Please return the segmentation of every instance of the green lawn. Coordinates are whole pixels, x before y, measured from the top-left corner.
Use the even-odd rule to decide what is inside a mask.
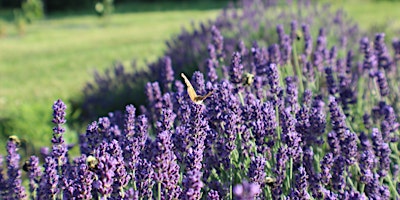
[[[180,32],[181,26],[190,27],[191,21],[205,20],[216,16],[223,3],[216,5],[200,1],[196,3],[174,4],[129,4],[116,7],[116,12],[109,20],[107,26],[90,11],[55,13],[40,21],[26,27],[26,34],[22,36],[18,35],[11,21],[6,24],[7,35],[0,39],[0,154],[4,154],[5,138],[9,135],[14,134],[29,141],[35,140],[36,146],[49,144],[51,136],[51,107],[54,101],[60,98],[68,103],[69,99],[79,96],[85,83],[93,79],[93,74],[95,70],[103,71],[108,68],[116,61],[122,61],[127,67],[132,59],[137,59],[139,66],[143,67],[145,62],[153,60],[160,56],[165,48],[164,41]],[[334,1],[334,7],[342,6],[347,11],[348,15],[358,21],[364,30],[388,31],[389,35],[395,35],[393,30],[399,30],[400,26],[400,12],[395,12],[400,6],[400,2],[382,1],[363,1],[359,0],[345,1]],[[10,20],[10,11],[0,10],[0,16]],[[67,141],[74,141],[75,134],[67,134]]]
[[[11,23],[7,25],[7,36],[0,39],[0,118],[4,127],[0,127],[1,134],[0,153],[4,154],[5,140],[7,135],[15,134],[27,140],[41,138],[35,144],[42,145],[49,144],[51,136],[51,107],[54,101],[60,98],[66,102],[73,97],[79,96],[86,82],[93,79],[93,74],[95,70],[103,71],[117,61],[122,61],[127,67],[134,58],[138,61],[139,66],[143,67],[145,62],[151,61],[162,55],[165,45],[165,40],[180,32],[182,26],[190,28],[191,21],[207,20],[216,16],[218,9],[195,9],[197,5],[191,5],[193,9],[185,8],[179,10],[173,9],[162,11],[155,6],[156,11],[136,12],[127,12],[126,5],[111,17],[106,25],[93,14],[86,14],[79,13],[74,16],[63,16],[59,13],[26,27],[26,34],[22,36],[18,35]],[[69,134],[69,140],[74,140],[75,134]]]

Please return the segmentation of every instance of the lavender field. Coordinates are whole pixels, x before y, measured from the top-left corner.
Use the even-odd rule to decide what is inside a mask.
[[[192,32],[184,31],[174,40],[168,42],[168,48],[164,56],[152,63],[143,71],[127,72],[122,64],[104,74],[97,74],[94,82],[87,83],[79,109],[81,122],[94,119],[79,136],[79,144],[66,144],[65,139],[67,106],[61,99],[53,103],[53,129],[52,146],[41,150],[41,155],[33,155],[24,162],[18,152],[20,140],[12,135],[7,144],[7,155],[0,157],[0,199],[225,199],[350,199],[400,199],[400,150],[398,114],[400,110],[399,66],[400,62],[400,40],[394,37],[389,40],[385,32],[370,33],[361,31],[357,22],[349,18],[343,10],[333,9],[326,5],[312,4],[308,1],[289,2],[252,0],[244,0],[223,10],[215,20],[202,24]],[[80,149],[80,156],[71,156],[69,152],[72,147]],[[119,107],[125,108],[99,117],[102,112]],[[188,77],[188,82],[181,78],[182,73]]]

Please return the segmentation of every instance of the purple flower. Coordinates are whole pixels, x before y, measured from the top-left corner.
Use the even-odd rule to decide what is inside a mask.
[[[205,83],[204,76],[201,72],[197,71],[195,72],[194,72],[191,80],[192,80],[191,82],[197,94],[202,95],[204,95],[206,92],[205,87]]]
[[[390,169],[390,165],[391,159],[390,161],[391,150],[388,144],[389,143],[385,143],[382,137],[382,135],[377,128],[373,128],[372,131],[372,136],[373,146],[375,153],[376,157],[379,158],[379,163],[378,174],[382,177],[386,176],[388,172]]]
[[[279,199],[281,196],[283,191],[282,190],[283,182],[286,177],[286,163],[288,159],[287,150],[288,152],[288,150],[285,144],[279,148],[277,153],[276,156],[276,165],[273,170],[273,171],[275,175],[276,179],[273,185],[272,190],[272,195],[274,199]]]
[[[124,159],[128,164],[130,170],[134,171],[137,160],[140,153],[139,139],[141,138],[137,137],[136,136],[135,118],[135,114],[136,108],[132,105],[128,105],[127,107],[126,105],[126,110],[124,122],[124,133],[125,137],[123,141],[121,141],[121,145],[123,149],[123,153]]]
[[[268,77],[266,78],[268,79],[271,90],[271,93],[276,94],[278,94],[279,80],[279,73],[276,64],[270,64],[267,70]]]
[[[305,54],[302,54],[301,57],[302,68],[303,76],[306,77],[309,82],[314,82],[315,78],[315,75],[314,68],[311,64],[311,62],[307,60],[307,58]]]
[[[279,47],[279,45],[278,44],[274,44],[272,45],[268,48],[269,60],[269,65],[275,64],[276,65],[280,65],[282,61],[282,58],[281,53]]]
[[[238,44],[238,51],[242,57],[246,55],[247,55],[248,52],[247,51],[245,44],[243,40],[240,40]]]
[[[292,20],[290,24],[291,32],[290,31],[290,36],[291,42],[294,42],[297,38],[298,37],[297,34],[297,21],[293,20]]]
[[[304,37],[304,52],[306,57],[310,57],[312,50],[313,46],[312,45],[313,43],[312,38],[310,33],[310,29],[308,25],[306,24],[302,24],[302,30]]]
[[[57,100],[53,105],[53,118],[52,122],[56,125],[53,129],[53,136],[51,141],[52,141],[53,146],[51,155],[57,159],[58,167],[62,170],[61,173],[62,174],[64,173],[65,167],[64,165],[67,164],[68,160],[67,155],[67,147],[64,141],[63,136],[65,130],[66,129],[61,126],[66,122],[65,118],[66,114],[65,109],[66,111],[66,106],[61,100]]]
[[[283,43],[281,45],[281,57],[283,64],[287,64],[291,61],[291,57],[292,49],[290,36],[289,36],[285,34],[283,38]]]
[[[357,140],[357,135],[349,130],[346,130],[344,134],[344,139],[341,143],[341,150],[342,154],[346,161],[346,164],[349,165],[353,165],[356,161],[358,156],[357,143],[356,138]]]
[[[217,191],[213,190],[210,190],[207,195],[207,198],[205,199],[210,200],[220,200],[220,197]]]
[[[333,71],[331,67],[326,67],[325,70],[326,77],[326,81],[328,89],[330,95],[334,95],[338,92],[338,88],[337,87],[335,78],[333,76]]]
[[[34,199],[36,193],[39,185],[41,176],[42,176],[42,172],[40,168],[39,167],[39,158],[35,156],[31,156],[29,160],[29,161],[26,162],[24,166],[25,167],[28,174],[29,180],[29,185],[30,195],[31,199]]]
[[[332,46],[331,51],[330,49],[329,56],[328,65],[332,66],[332,68],[336,68],[334,67],[336,63],[335,62],[337,58],[337,50],[336,46]],[[336,69],[338,69],[337,66]]]
[[[59,185],[59,176],[57,172],[57,167],[58,167],[56,159],[50,156],[49,156],[45,158],[44,168],[44,172],[42,177],[41,178],[39,186],[39,189],[37,193],[37,198],[40,199],[51,199],[56,198],[56,195],[58,195],[60,189],[58,183]]]
[[[256,43],[255,43],[251,49],[252,55],[252,63],[254,66],[257,77],[264,75],[267,71],[267,66],[268,52],[264,49],[259,48]]]
[[[344,176],[344,175],[346,168],[346,162],[345,158],[341,156],[337,156],[336,158],[335,156],[334,162],[332,168],[332,174],[335,174],[333,175],[331,180],[332,182],[333,189],[339,192],[340,194],[344,192],[344,189],[346,185],[346,180]]]
[[[323,185],[327,185],[330,181],[332,177],[331,172],[332,166],[334,161],[332,153],[327,153],[322,159],[320,163],[321,170],[320,177],[321,182]]]
[[[233,194],[234,192],[235,198],[233,199],[240,200],[252,200],[261,192],[260,187],[258,184],[254,183],[249,183],[245,181],[240,184],[236,185],[233,189]]]
[[[371,46],[370,47],[369,43],[366,43],[365,46],[362,47],[364,52],[363,69],[365,70],[369,70],[373,69],[373,70],[377,69],[378,62],[376,57]]]
[[[295,187],[291,195],[293,199],[306,200],[311,199],[311,198],[307,191],[308,185],[308,176],[304,167],[299,167],[298,172],[295,177]]]
[[[316,96],[313,101],[312,105],[309,116],[310,115],[309,119],[310,127],[309,135],[303,135],[304,138],[305,136],[305,142],[313,142],[318,144],[322,144],[324,142],[321,138],[324,133],[325,133],[326,123],[326,118],[324,108],[325,103],[323,102],[322,97],[323,96]]]
[[[155,182],[154,181],[153,176],[154,178],[154,170],[150,162],[149,162],[145,159],[141,159],[137,162],[136,169],[137,169],[135,173],[136,177],[135,179],[137,188],[138,194],[140,198],[149,199],[151,199],[153,194],[152,190]]]
[[[114,176],[116,175],[117,163],[118,163],[117,158],[113,157],[110,153],[111,153],[109,147],[110,149],[108,142],[104,141],[94,150],[94,157],[97,159],[98,163],[95,170],[95,174],[99,178],[93,182],[93,189],[103,197],[107,198],[111,197],[112,191],[113,193]]]
[[[216,68],[214,64],[213,60],[209,59],[208,58],[206,62],[207,76],[208,80],[213,83],[217,81],[218,80],[218,76],[216,70]]]
[[[7,192],[5,196],[8,197],[5,199],[25,199],[27,196],[25,189],[22,185],[21,172],[20,168],[19,167],[20,156],[17,152],[18,149],[17,144],[19,139],[15,136],[10,136],[9,140],[7,143],[7,155],[6,159],[7,165],[7,173],[8,179],[6,182],[6,188]]]
[[[160,76],[163,81],[163,86],[164,92],[169,91],[171,90],[172,84],[175,79],[174,76],[174,72],[172,67],[171,58],[167,56],[163,58],[162,61],[164,63],[164,67],[162,69],[161,67],[161,72]]]
[[[329,96],[329,108],[331,119],[332,129],[337,135],[337,137],[340,141],[344,139],[344,133],[347,127],[346,124],[346,118],[345,116],[340,109],[340,108],[334,96]]]
[[[278,24],[276,27],[276,31],[278,36],[278,43],[281,44],[282,44],[284,39],[285,33],[284,28],[282,24]]]
[[[112,195],[115,198],[119,199],[123,198],[123,188],[127,185],[131,178],[131,177],[127,172],[127,170],[125,166],[125,163],[122,150],[120,145],[117,140],[113,140],[108,146],[108,150],[110,154],[115,160],[114,162],[115,168],[114,176],[113,176]]]
[[[74,166],[76,169],[76,173],[74,177],[70,177],[75,181],[75,190],[76,188],[75,194],[74,192],[76,198],[83,199],[91,199],[93,198],[92,193],[92,185],[95,178],[94,174],[89,168],[88,164],[86,163],[88,158],[84,155],[81,156],[74,160]]]
[[[286,102],[287,107],[289,107],[292,114],[293,113],[297,113],[299,109],[298,102],[298,94],[297,81],[297,77],[295,76],[289,76],[285,78],[286,86],[286,93],[287,95],[285,100]]]
[[[203,182],[201,181],[202,173],[200,170],[196,169],[192,169],[192,170],[186,172],[184,179],[182,181],[182,185],[183,183],[184,190],[181,195],[181,199],[188,200],[196,199],[200,199],[201,197],[201,190],[203,187]]]
[[[390,92],[387,80],[384,72],[383,72],[379,70],[378,70],[375,75],[377,79],[376,82],[377,80],[378,87],[379,85],[380,95],[383,97],[388,96]]]
[[[241,56],[239,52],[234,52],[232,56],[232,58],[230,68],[230,82],[234,84],[241,84],[242,82],[243,70],[243,66],[241,62]]]
[[[7,198],[8,189],[7,186],[6,178],[4,176],[4,171],[3,166],[4,158],[1,154],[0,156],[0,198],[3,199]]]
[[[303,165],[307,175],[308,175],[308,181],[310,190],[314,198],[322,198],[323,195],[321,191],[320,174],[319,174],[315,171],[314,164],[314,154],[312,148],[307,148],[304,150],[303,159]],[[322,170],[323,170],[322,166],[321,169]]]
[[[179,166],[176,161],[176,157],[173,151],[172,152],[173,146],[171,136],[172,135],[171,131],[173,119],[171,119],[172,115],[172,111],[163,109],[161,120],[162,122],[156,122],[159,124],[163,124],[165,125],[160,125],[159,132],[156,139],[154,143],[153,151],[154,159],[153,165],[155,166],[155,174],[154,179],[156,183],[161,184],[161,190],[163,198],[169,199],[178,198],[181,192],[181,190],[178,184],[178,181],[180,177],[179,172]]]
[[[224,39],[220,32],[217,28],[216,26],[212,26],[211,31],[212,39],[212,43],[215,49],[217,54],[217,58],[219,59],[223,58],[223,51]]]
[[[365,184],[366,184],[370,183],[373,179],[373,171],[375,164],[375,156],[371,150],[365,150],[360,154],[359,165],[361,174],[360,179],[361,182]]]
[[[265,184],[266,174],[265,170],[266,160],[263,156],[256,156],[258,157],[253,157],[252,156],[248,174],[249,180],[254,183],[256,183],[262,188],[263,188]]]
[[[374,45],[375,53],[375,54],[377,58],[378,66],[379,68],[383,68],[385,70],[391,71],[392,61],[391,59],[385,43],[384,41],[385,37],[385,34],[383,33],[379,33],[375,35]]]
[[[397,63],[400,59],[400,40],[396,38],[395,37],[392,41],[392,45],[394,52],[394,62],[397,67]]]
[[[295,163],[296,162],[301,163],[300,158],[302,154],[302,150],[300,145],[301,141],[301,137],[298,132],[296,132],[295,128],[296,120],[290,113],[288,110],[285,110],[280,113],[282,125],[282,131],[281,136],[283,144],[286,144],[288,148],[288,155],[292,157]]]

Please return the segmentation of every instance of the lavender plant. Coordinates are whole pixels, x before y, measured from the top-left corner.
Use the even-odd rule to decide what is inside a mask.
[[[204,60],[207,65],[207,72],[196,71],[191,78],[194,90],[200,95],[212,93],[201,105],[191,100],[183,86],[183,80],[172,80],[171,75],[181,73],[169,65],[174,62],[172,58],[164,58],[164,75],[162,81],[146,83],[147,105],[141,105],[141,115],[137,115],[134,105],[126,105],[124,114],[117,111],[88,124],[86,132],[81,135],[79,145],[82,155],[70,161],[67,146],[63,140],[66,106],[61,100],[55,102],[53,108],[54,112],[53,147],[45,156],[42,174],[38,166],[36,157],[31,157],[26,166],[29,179],[29,196],[33,199],[258,199],[400,199],[398,168],[400,148],[397,111],[399,98],[397,65],[398,51],[395,41],[392,56],[384,41],[384,33],[377,34],[372,44],[367,37],[357,41],[351,38],[344,39],[345,32],[335,44],[328,44],[326,29],[321,29],[313,41],[307,25],[301,26],[305,36],[298,38],[296,34],[297,22],[292,21],[290,34],[285,33],[283,26],[276,26],[278,43],[265,47],[260,41],[248,46],[239,41],[240,48],[232,53],[224,48],[227,44],[216,25],[209,30],[212,38],[208,46],[208,55]],[[21,173],[17,151],[17,138],[12,137],[7,147],[7,173],[0,173],[0,196],[5,199],[25,199],[27,195],[21,183]],[[360,46],[360,52],[349,49],[347,45]],[[226,60],[230,60],[230,65],[225,64]],[[342,21],[339,16],[335,22]]]

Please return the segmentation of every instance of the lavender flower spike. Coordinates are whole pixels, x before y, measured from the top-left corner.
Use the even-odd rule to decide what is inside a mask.
[[[7,170],[8,180],[6,181],[6,185],[8,194],[7,194],[5,199],[25,199],[27,196],[25,189],[22,185],[21,172],[20,168],[19,167],[20,156],[17,152],[18,148],[17,145],[18,141],[19,141],[17,137],[13,136],[9,136],[11,137],[7,143],[7,152],[8,154],[6,159],[7,163],[8,171]]]

